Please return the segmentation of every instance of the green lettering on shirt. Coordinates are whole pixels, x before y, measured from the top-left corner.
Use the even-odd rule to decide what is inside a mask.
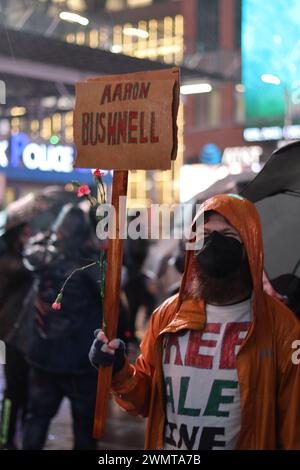
[[[220,411],[219,408],[220,404],[225,403],[233,403],[234,399],[234,395],[227,396],[222,395],[222,389],[234,389],[238,387],[238,382],[234,381],[224,380],[214,380],[211,390],[206,408],[203,416],[212,416],[229,417],[229,411]]]
[[[181,377],[180,387],[180,391],[178,407],[178,414],[180,415],[193,416],[198,416],[200,415],[201,409],[186,408],[185,405],[186,398],[190,379],[190,377]]]

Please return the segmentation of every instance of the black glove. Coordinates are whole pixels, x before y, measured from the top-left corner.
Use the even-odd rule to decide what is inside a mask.
[[[125,360],[125,343],[119,339],[115,339],[109,342],[103,331],[98,329],[94,331],[95,339],[91,347],[89,354],[89,359],[92,365],[96,368],[103,367],[107,367],[113,365],[113,374],[121,370],[124,364]]]

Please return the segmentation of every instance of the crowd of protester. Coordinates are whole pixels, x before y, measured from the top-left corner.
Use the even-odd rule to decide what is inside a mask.
[[[2,447],[9,449],[42,449],[45,445],[51,421],[57,413],[64,397],[68,398],[71,405],[74,445],[74,449],[95,449],[96,443],[92,434],[97,382],[97,372],[89,362],[88,354],[96,329],[102,326],[102,302],[100,286],[104,267],[99,263],[100,251],[106,249],[96,236],[94,213],[69,203],[62,206],[57,218],[40,231],[36,231],[36,225],[24,220],[14,222],[13,226],[5,226],[0,240],[0,340],[6,343],[6,363],[4,367],[5,382],[1,409],[2,413],[0,432]],[[147,255],[148,244],[140,240],[126,242],[122,279],[118,335],[128,347],[137,348],[139,340],[136,335],[136,318],[140,307],[146,308],[148,318],[155,306],[155,294],[148,287],[148,275],[143,272],[143,263]],[[68,277],[58,305],[54,303]],[[17,437],[17,429],[21,429],[21,439]]]

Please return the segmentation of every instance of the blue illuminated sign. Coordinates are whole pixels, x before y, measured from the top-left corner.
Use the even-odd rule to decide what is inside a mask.
[[[73,169],[73,164],[75,157],[75,150],[74,146],[68,145],[50,145],[31,142],[27,134],[20,132],[12,135],[9,141],[7,140],[0,141],[0,171],[5,172],[8,179],[30,182],[30,181],[58,183],[67,183],[77,179],[80,183],[93,184],[94,180],[90,169]],[[103,179],[106,184],[111,184],[112,180],[111,172],[104,171],[105,175]]]

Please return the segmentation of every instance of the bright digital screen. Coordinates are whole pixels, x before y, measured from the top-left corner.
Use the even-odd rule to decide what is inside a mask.
[[[247,120],[262,118],[272,118],[277,119],[284,116],[299,107],[300,99],[300,0],[243,0],[242,9],[242,78],[245,89],[246,116]]]

